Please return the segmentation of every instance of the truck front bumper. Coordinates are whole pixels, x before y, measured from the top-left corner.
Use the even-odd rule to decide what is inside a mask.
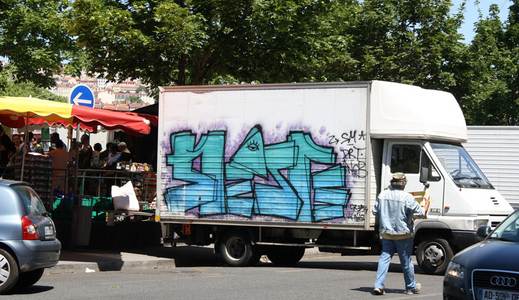
[[[481,238],[477,236],[476,231],[454,230],[452,232],[452,237],[451,244],[455,249],[456,252],[460,251],[472,245],[481,241]]]

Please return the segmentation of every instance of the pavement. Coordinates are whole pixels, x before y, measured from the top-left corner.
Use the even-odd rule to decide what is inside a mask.
[[[92,251],[63,251],[60,260],[56,266],[46,271],[51,274],[74,273],[91,273],[107,271],[127,271],[150,270],[168,270],[176,267],[174,258],[159,257],[145,254],[128,252],[114,252]]]
[[[90,273],[110,271],[124,271],[122,272],[145,270],[170,270],[176,268],[177,264],[176,261],[180,260],[180,265],[185,266],[192,254],[199,252],[208,253],[212,251],[213,246],[199,247],[181,245],[176,247],[166,247],[122,251],[77,250],[73,251],[67,250],[62,251],[61,257],[59,263],[54,267],[46,271],[51,274],[76,273]],[[321,255],[330,255],[327,253],[320,253],[317,248],[310,248],[306,250],[305,257],[309,257]],[[263,257],[261,262],[268,262],[267,257]]]

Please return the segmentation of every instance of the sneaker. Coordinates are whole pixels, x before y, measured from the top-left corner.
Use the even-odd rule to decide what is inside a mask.
[[[385,293],[383,288],[374,288],[372,292],[374,296],[375,295],[384,295],[384,293]]]
[[[416,283],[416,285],[414,289],[407,289],[406,292],[407,295],[420,294],[421,290],[421,285],[420,283]]]

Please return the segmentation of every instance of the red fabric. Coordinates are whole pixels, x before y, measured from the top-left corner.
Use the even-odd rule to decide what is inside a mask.
[[[92,132],[97,131],[97,126],[101,126],[107,129],[120,129],[130,133],[139,134],[149,134],[150,130],[150,124],[154,122],[158,124],[157,120],[152,120],[151,118],[140,116],[134,113],[121,112],[99,109],[95,109],[74,105],[72,109],[72,120],[68,119],[64,119],[49,121],[45,118],[32,117],[28,119],[27,125],[39,125],[44,124],[55,125],[72,126],[76,128],[79,122],[80,128],[87,131]],[[11,128],[21,128],[25,126],[25,118],[10,114],[0,114],[0,123]]]
[[[88,107],[74,105],[72,109],[72,114],[75,123],[80,122],[82,128],[84,126],[94,128],[100,125],[106,129],[119,129],[135,133],[145,134],[149,134],[150,130],[150,121],[147,119],[132,113],[119,112],[100,109],[86,108]]]

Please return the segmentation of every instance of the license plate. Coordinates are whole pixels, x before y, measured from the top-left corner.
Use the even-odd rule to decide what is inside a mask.
[[[479,294],[480,294],[479,300],[519,300],[519,293],[512,292],[508,291],[496,290],[481,289]]]
[[[54,235],[54,228],[51,226],[45,226],[45,237],[53,237]]]

